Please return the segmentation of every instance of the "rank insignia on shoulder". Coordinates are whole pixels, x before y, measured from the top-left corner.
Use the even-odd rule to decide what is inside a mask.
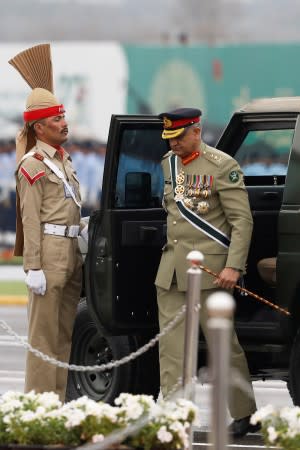
[[[24,177],[31,186],[38,180],[42,177],[45,176],[45,171],[40,171],[33,176],[30,175],[24,167],[21,167],[20,171]]]
[[[38,160],[43,161],[44,160],[44,156],[38,153],[34,153],[33,157]]]
[[[229,179],[232,183],[236,183],[239,179],[239,173],[236,171],[234,170],[230,172],[229,175]]]

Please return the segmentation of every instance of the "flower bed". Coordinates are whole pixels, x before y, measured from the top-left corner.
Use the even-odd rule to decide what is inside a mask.
[[[172,402],[164,402],[156,403],[151,396],[141,395],[121,394],[115,401],[115,406],[83,397],[62,405],[55,393],[48,393],[36,394],[32,391],[26,394],[15,392],[8,392],[0,398],[0,443],[10,449],[15,450],[14,444],[28,445],[38,450],[43,446],[58,446],[75,447],[90,442],[94,443],[104,441],[107,437],[117,433],[121,436],[129,428],[135,428],[135,433],[118,441],[133,447],[142,447],[146,450],[157,448],[164,450],[188,448],[189,430],[197,415],[197,407],[191,402],[183,399],[179,399]]]
[[[286,450],[300,450],[300,407],[285,407],[281,409],[277,409],[272,405],[268,405],[260,409],[251,417],[251,423],[254,424],[261,422],[262,428],[262,432],[266,445],[273,446]]]

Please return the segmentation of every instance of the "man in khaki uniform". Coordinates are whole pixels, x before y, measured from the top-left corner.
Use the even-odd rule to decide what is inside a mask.
[[[17,156],[16,185],[18,202],[17,207],[17,233],[15,249],[15,255],[23,255],[23,262],[29,294],[28,317],[29,322],[28,341],[33,347],[58,360],[68,362],[70,354],[72,331],[81,289],[82,261],[77,238],[80,231],[80,197],[79,184],[69,156],[61,146],[67,140],[68,128],[64,113],[64,107],[49,90],[36,86],[28,97],[24,117],[25,126],[17,139]],[[28,352],[26,366],[25,391],[35,390],[37,392],[54,391],[64,402],[67,380],[67,370],[48,363]]]
[[[163,249],[162,256],[155,283],[157,287],[160,329],[163,329],[169,321],[173,319],[184,303],[187,287],[187,273],[188,265],[186,257],[191,250],[200,250],[204,255],[205,265],[218,274],[217,280],[205,272],[202,276],[200,326],[207,337],[207,321],[206,298],[217,289],[225,289],[231,291],[244,271],[252,232],[252,218],[247,193],[243,181],[243,175],[236,161],[228,155],[201,142],[200,109],[182,108],[176,110],[160,114],[164,122],[163,139],[168,139],[171,151],[162,160],[165,183],[163,204],[167,212],[167,242]],[[250,415],[256,410],[256,406],[246,358],[234,331],[232,337],[232,355],[231,362],[232,368],[238,370],[249,389],[247,393],[236,386],[230,386],[229,409],[234,420],[229,431],[235,436],[241,436],[257,430],[249,422]],[[184,318],[178,326],[160,340],[160,367],[162,392],[165,396],[182,374],[184,333]]]

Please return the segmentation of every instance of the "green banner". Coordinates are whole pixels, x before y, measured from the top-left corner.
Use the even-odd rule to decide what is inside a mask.
[[[229,119],[233,111],[239,108],[252,99],[257,97],[282,96],[291,96],[300,95],[299,73],[300,69],[300,44],[287,44],[273,45],[250,45],[202,46],[198,45],[190,46],[140,46],[128,45],[123,47],[127,57],[129,69],[129,82],[127,108],[129,113],[158,113],[172,108],[184,106],[197,107],[203,109],[203,122],[222,127]]]

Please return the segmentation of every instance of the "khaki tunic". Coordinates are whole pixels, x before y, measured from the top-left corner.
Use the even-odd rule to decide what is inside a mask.
[[[24,264],[24,270],[35,269],[41,269],[41,250],[42,224],[47,223],[62,225],[79,225],[80,221],[80,210],[66,190],[62,181],[41,161],[31,156],[20,163],[17,172],[17,189],[20,199],[20,211],[22,219],[24,238],[23,260]],[[64,152],[63,162],[60,158],[56,149],[38,140],[36,145],[32,150],[51,160],[64,174],[69,184],[74,187],[75,194],[78,201],[80,200],[79,182],[68,154]]]
[[[164,203],[168,213],[167,220],[167,243],[164,247],[155,285],[169,290],[175,270],[179,291],[187,291],[187,274],[188,264],[186,260],[187,254],[193,250],[200,250],[205,255],[205,265],[215,272],[220,272],[225,266],[234,268],[244,272],[251,237],[253,222],[248,200],[248,195],[244,185],[242,172],[236,161],[228,155],[201,142],[201,156],[185,166],[181,164],[181,159],[177,157],[178,165],[178,172],[182,169],[186,175],[212,175],[213,179],[211,194],[207,200],[209,207],[207,214],[199,216],[232,239],[229,249],[210,238],[192,225],[182,216],[174,200],[173,188],[171,184],[171,176],[169,162],[169,157],[165,157],[162,162],[165,180]],[[208,274],[203,273],[202,284],[203,289],[209,289],[214,287],[213,283],[214,279]],[[230,181],[229,174],[234,171],[239,174],[239,179],[235,182]]]
[[[164,205],[167,211],[167,243],[164,247],[155,283],[157,287],[160,329],[163,329],[176,315],[185,302],[185,296],[187,288],[187,271],[188,267],[186,256],[191,250],[200,250],[204,256],[204,264],[213,271],[218,273],[225,267],[230,267],[244,272],[251,237],[253,221],[249,205],[248,196],[243,180],[243,175],[237,162],[226,154],[201,142],[200,156],[186,165],[182,165],[181,159],[177,158],[177,174],[182,169],[186,178],[190,175],[201,176],[205,175],[212,176],[212,184],[211,195],[207,196],[208,208],[207,214],[199,216],[232,239],[228,249],[208,236],[195,227],[182,216],[174,199],[169,160],[170,152],[162,161],[165,181],[164,198]],[[161,339],[159,344],[161,384],[163,394],[167,395],[182,374],[183,364],[184,318],[174,329]],[[230,414],[236,419],[250,415],[256,410],[256,406],[247,363],[245,355],[233,330],[231,343],[232,353],[231,360],[232,368],[239,372],[248,385],[248,392],[241,391],[236,385],[231,386],[229,401]],[[207,316],[206,309],[206,301],[209,295],[216,290],[213,277],[203,271],[202,280],[200,323],[202,330],[207,339],[208,335],[206,323]]]
[[[77,238],[69,238],[62,236],[44,235],[44,223],[60,225],[80,225],[80,209],[75,203],[61,180],[40,159],[30,156],[19,164],[16,174],[17,187],[24,237],[23,262],[25,271],[32,269],[42,269],[45,273],[47,288],[44,296],[37,295],[29,291],[28,317],[29,321],[28,341],[35,348],[50,356],[65,362],[69,362],[72,332],[81,289],[82,261]],[[67,377],[67,370],[59,368],[40,359],[28,352],[26,364],[26,371],[25,390],[29,391],[33,389],[37,392],[53,391],[58,393],[62,401],[64,401]],[[67,181],[73,188],[77,200],[80,201],[79,183],[70,159],[65,151],[62,160],[57,150],[41,141],[37,141],[36,146],[31,150],[51,160],[63,173]]]

